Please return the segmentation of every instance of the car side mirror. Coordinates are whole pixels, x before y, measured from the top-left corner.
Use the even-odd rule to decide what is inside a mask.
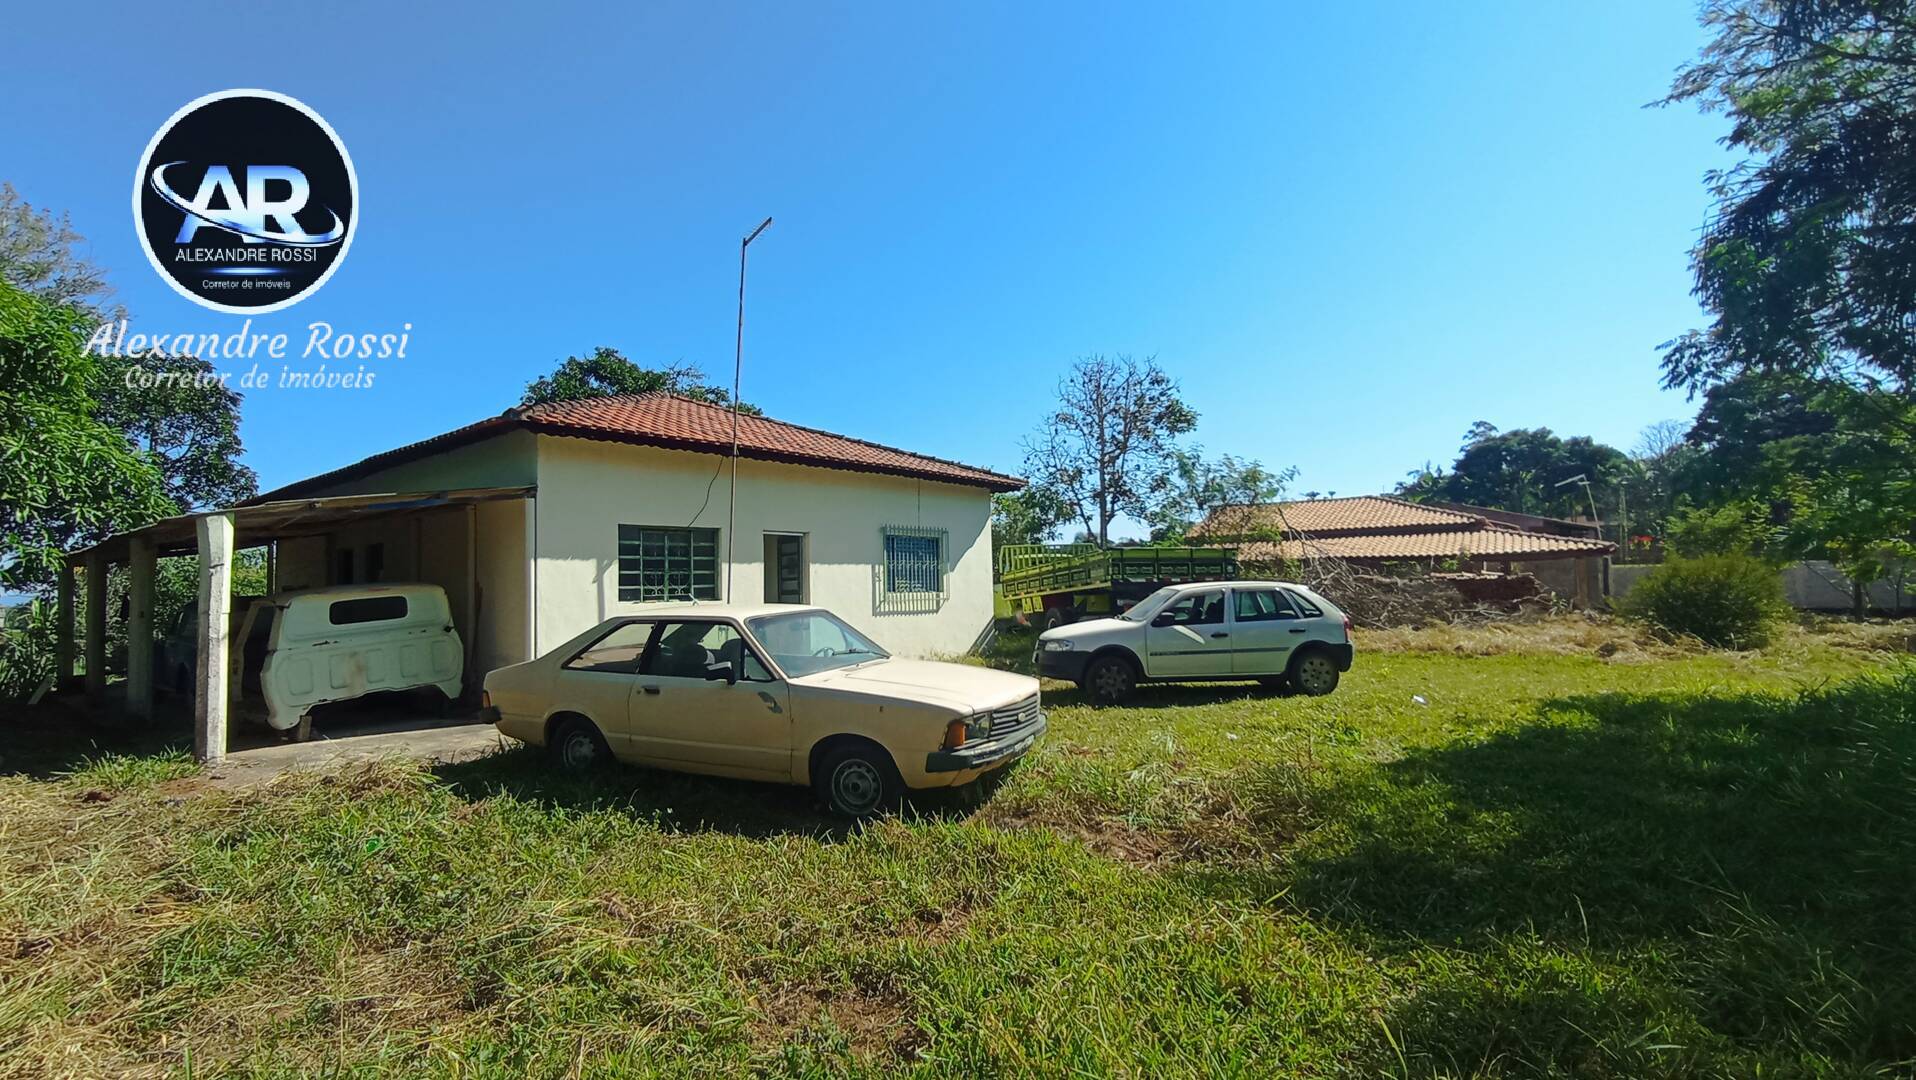
[[[736,685],[738,678],[734,665],[728,662],[707,666],[704,676],[707,681],[716,681],[723,680],[729,685]]]
[[[1159,614],[1152,619],[1151,624],[1154,627],[1164,627],[1174,625],[1177,621],[1175,613],[1167,612]]]

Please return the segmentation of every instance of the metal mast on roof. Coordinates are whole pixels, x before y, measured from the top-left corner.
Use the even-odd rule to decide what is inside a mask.
[[[773,221],[769,217],[741,241],[734,382],[731,401],[732,423],[731,478],[727,531],[726,580],[723,600],[728,603],[735,602],[732,586],[736,528],[737,465],[739,453],[738,418],[740,383],[742,368],[742,341],[747,252],[750,243],[760,235]]]

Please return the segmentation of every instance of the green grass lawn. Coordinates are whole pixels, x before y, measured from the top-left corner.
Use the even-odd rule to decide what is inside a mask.
[[[1296,1075],[1852,1076],[1909,1073],[1916,1054],[1916,676],[1900,660],[1800,638],[1764,655],[1621,655],[1365,653],[1332,698],[1273,697],[1246,686],[1149,688],[1136,707],[1090,710],[1066,687],[1048,687],[1052,734],[987,805],[933,799],[863,831],[834,828],[796,790],[624,769],[585,783],[560,780],[524,750],[433,772],[385,768],[232,791],[206,789],[179,751],[104,757],[65,772],[9,754],[0,819],[0,1073],[12,1075],[714,1075]]]

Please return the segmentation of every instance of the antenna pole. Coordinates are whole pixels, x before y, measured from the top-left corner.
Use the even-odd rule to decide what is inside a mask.
[[[723,600],[728,603],[734,602],[733,589],[733,576],[739,445],[738,424],[740,387],[742,371],[742,343],[747,254],[748,247],[773,221],[770,216],[741,241],[740,250],[737,327],[735,342],[735,368],[731,402],[731,421],[732,433],[730,490],[726,536],[726,579]]]

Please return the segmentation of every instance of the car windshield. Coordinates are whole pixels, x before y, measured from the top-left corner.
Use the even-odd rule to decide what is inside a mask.
[[[751,618],[746,622],[758,642],[789,676],[797,677],[887,657],[888,653],[832,614],[817,609]]]
[[[1179,590],[1174,586],[1168,586],[1158,590],[1139,601],[1118,617],[1126,621],[1141,622],[1148,620],[1152,613]]]

